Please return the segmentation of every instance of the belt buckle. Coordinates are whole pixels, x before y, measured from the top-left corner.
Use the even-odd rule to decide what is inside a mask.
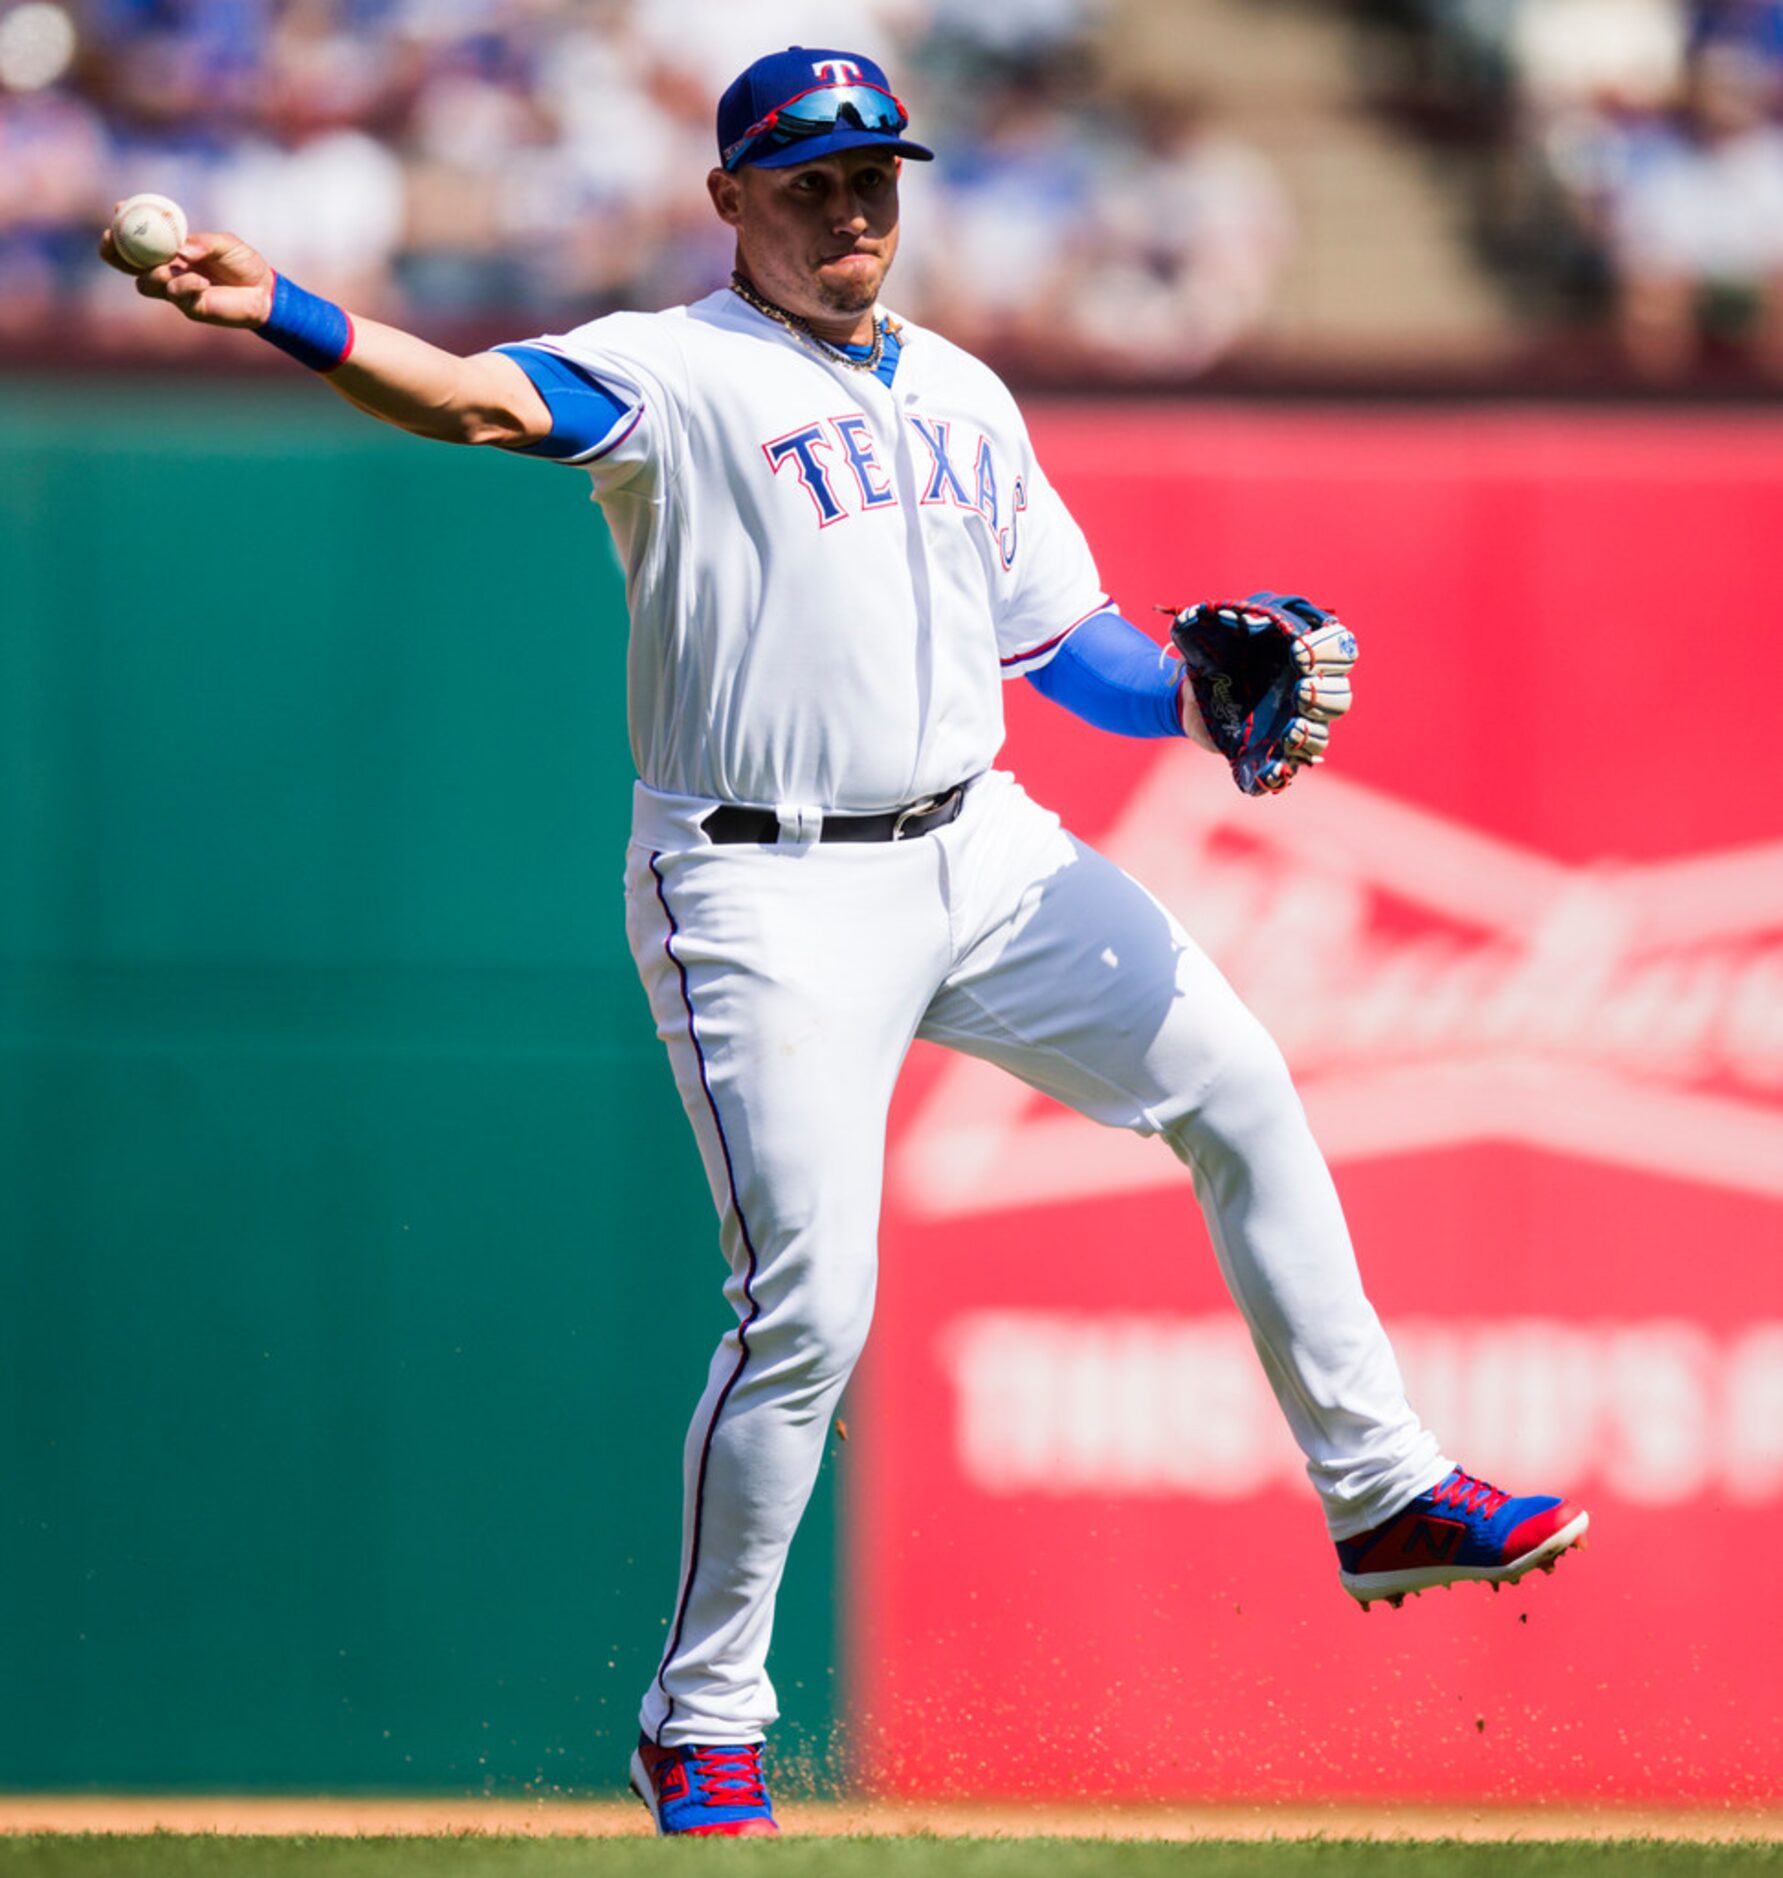
[[[913,818],[931,813],[944,805],[950,798],[958,793],[957,788],[943,795],[930,797],[909,805],[896,814],[890,839],[895,842],[905,838],[904,832],[906,824]]]

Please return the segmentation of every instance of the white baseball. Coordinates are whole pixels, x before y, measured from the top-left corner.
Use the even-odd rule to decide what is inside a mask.
[[[120,203],[112,218],[111,229],[114,245],[121,258],[134,268],[147,271],[172,259],[188,236],[187,218],[178,204],[166,196],[142,192]]]

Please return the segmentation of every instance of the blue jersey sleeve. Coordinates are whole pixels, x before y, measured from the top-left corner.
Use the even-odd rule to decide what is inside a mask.
[[[1178,700],[1184,669],[1178,660],[1165,656],[1156,642],[1112,608],[1096,614],[1074,630],[1045,665],[1025,673],[1029,683],[1046,696],[1099,729],[1129,736],[1148,738],[1184,735]]]
[[[597,376],[555,352],[529,345],[504,345],[494,349],[515,361],[536,387],[552,415],[552,434],[536,443],[517,447],[517,453],[534,455],[569,464],[586,464],[614,446],[635,422],[642,406],[603,383]]]

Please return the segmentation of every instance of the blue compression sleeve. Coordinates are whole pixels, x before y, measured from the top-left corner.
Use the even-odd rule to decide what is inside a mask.
[[[1097,728],[1129,736],[1148,738],[1184,735],[1177,700],[1183,669],[1177,659],[1164,657],[1158,644],[1111,608],[1090,618],[1069,635],[1049,663],[1025,674],[1034,688]]]
[[[639,409],[633,401],[621,397],[590,372],[543,348],[523,345],[504,345],[494,349],[514,360],[533,382],[551,413],[553,428],[550,436],[535,444],[519,446],[517,453],[539,455],[557,462],[591,458],[611,436],[622,420]]]

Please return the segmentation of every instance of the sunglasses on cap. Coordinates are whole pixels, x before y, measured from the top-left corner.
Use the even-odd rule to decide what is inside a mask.
[[[894,134],[905,130],[909,121],[907,112],[895,95],[878,87],[859,82],[815,87],[774,108],[721,153],[722,168],[732,171],[751,147],[764,139],[773,138],[772,148],[785,148],[801,139],[826,134],[842,128]]]

